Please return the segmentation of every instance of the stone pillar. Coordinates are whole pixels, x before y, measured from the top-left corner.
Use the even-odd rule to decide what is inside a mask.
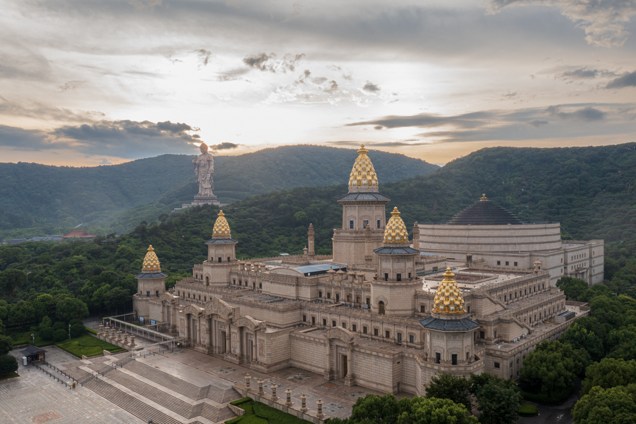
[[[244,378],[245,382],[246,389],[249,391],[250,389],[251,378],[250,374],[246,374]]]
[[[318,399],[317,402],[317,417],[318,419],[322,419],[324,418],[323,409],[323,404],[321,399]]]
[[[257,381],[258,385],[258,392],[259,396],[263,396],[264,394],[263,384],[263,380],[261,379],[260,379]]]
[[[135,336],[131,336],[130,339],[130,347],[133,348],[135,347]]]
[[[291,407],[292,406],[291,395],[291,389],[286,389],[286,405],[287,407]]]
[[[310,223],[308,229],[308,250],[307,255],[311,257],[315,256],[315,248],[314,243],[315,245],[314,238],[315,234],[313,225],[314,224]]]
[[[301,394],[301,407],[300,411],[303,413],[306,413],[307,411],[306,400],[306,396],[305,394]]]
[[[271,386],[272,397],[272,401],[276,402],[278,400],[277,393],[277,385],[273,383]]]

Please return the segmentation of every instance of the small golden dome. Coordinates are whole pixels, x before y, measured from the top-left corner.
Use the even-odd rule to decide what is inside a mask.
[[[229,239],[231,238],[231,232],[229,224],[222,210],[220,210],[217,218],[214,224],[212,238],[216,238]]]
[[[156,254],[152,245],[149,245],[148,249],[143,261],[142,269],[142,273],[157,273],[161,272],[160,262]]]
[[[447,267],[442,280],[437,290],[434,298],[433,313],[444,314],[464,314],[464,300],[460,290],[456,283],[455,276],[450,267]]]
[[[483,193],[480,198],[480,201],[488,201],[488,199],[485,193]]]
[[[387,222],[384,234],[384,244],[409,244],[408,232],[397,207],[394,207],[393,211],[391,212],[391,216],[388,222]]]
[[[377,174],[371,161],[367,154],[368,150],[362,144],[360,148],[357,152],[358,155],[351,170],[349,182],[349,192],[379,192]]]

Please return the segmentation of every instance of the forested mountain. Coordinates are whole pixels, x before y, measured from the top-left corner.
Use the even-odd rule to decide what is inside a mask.
[[[0,238],[9,234],[38,234],[64,231],[79,224],[86,224],[109,231],[131,228],[142,220],[153,219],[192,199],[197,189],[192,167],[192,156],[178,155],[165,155],[152,158],[139,160],[119,165],[87,168],[56,167],[25,163],[0,165]],[[354,150],[312,146],[291,146],[264,150],[239,156],[220,156],[216,158],[215,192],[222,203],[230,203],[253,195],[297,187],[323,186],[340,183],[347,178],[356,154]],[[406,156],[372,151],[377,163],[377,170],[386,181],[395,181],[432,172],[439,167]]]

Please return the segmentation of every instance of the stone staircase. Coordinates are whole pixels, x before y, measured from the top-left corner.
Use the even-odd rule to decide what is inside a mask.
[[[65,370],[67,374],[84,386],[137,417],[146,422],[150,420],[156,423],[169,424],[175,423],[202,424],[222,423],[236,415],[226,405],[230,401],[241,397],[229,384],[225,385],[220,382],[201,387],[136,360],[129,358],[111,361],[96,358],[92,361],[79,361]]]

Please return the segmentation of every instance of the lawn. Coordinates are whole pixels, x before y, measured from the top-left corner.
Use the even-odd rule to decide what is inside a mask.
[[[124,349],[96,338],[91,335],[83,335],[83,336],[55,344],[56,346],[80,358],[84,355],[88,357],[101,355],[103,350],[107,350],[113,353],[122,352]]]
[[[231,403],[236,406],[237,406],[246,411],[244,415],[227,421],[226,424],[307,424],[308,422],[300,419],[259,402],[257,402],[250,398],[243,398]]]

